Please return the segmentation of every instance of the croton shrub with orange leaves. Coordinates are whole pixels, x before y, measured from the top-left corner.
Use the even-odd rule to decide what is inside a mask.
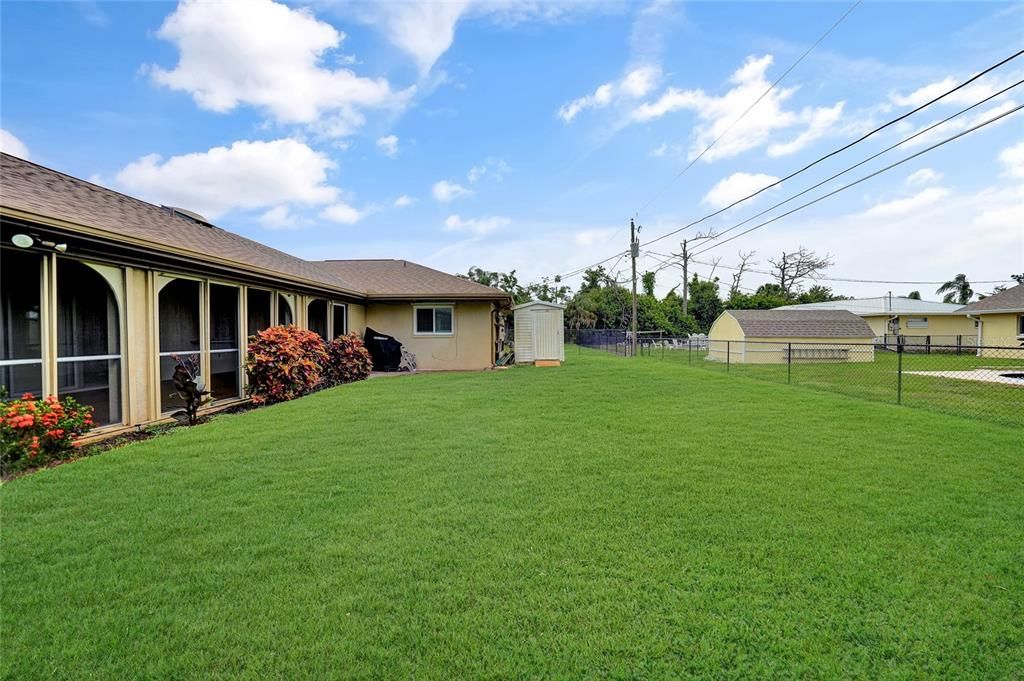
[[[326,380],[329,385],[339,385],[365,379],[369,376],[372,369],[372,359],[361,337],[354,331],[333,340],[327,344],[328,362],[325,368]]]
[[[20,398],[0,403],[0,466],[4,473],[44,465],[50,462],[72,458],[80,442],[80,437],[93,427],[92,414],[93,408],[79,404],[73,397],[67,397],[62,401],[52,395],[39,400],[30,393],[25,393]]]
[[[325,343],[317,333],[292,325],[271,327],[250,337],[246,365],[248,380],[248,390],[254,404],[261,405],[291,400],[321,388],[347,383],[367,378],[372,368],[371,358],[359,335],[353,332]]]
[[[295,399],[316,389],[324,378],[324,368],[328,361],[326,345],[320,336],[314,332],[291,325],[269,327],[250,337],[246,365],[249,393],[255,405],[268,404]]]

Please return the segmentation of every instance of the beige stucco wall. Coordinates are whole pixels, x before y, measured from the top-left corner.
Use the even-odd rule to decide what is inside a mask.
[[[1017,338],[1018,322],[1018,317],[1024,313],[1003,313],[1001,314],[988,314],[980,316],[983,322],[982,335],[982,344],[988,346],[1001,346],[1013,348],[1020,347],[1022,341]],[[982,350],[982,356],[995,357],[1006,357],[1012,355],[1011,351],[1001,350]],[[1024,363],[1024,348],[1020,352],[1021,359]]]
[[[493,364],[493,338],[492,303],[458,302],[454,304],[454,334],[450,336],[418,336],[413,334],[414,306],[409,303],[371,303],[366,306],[365,325],[375,330],[395,337],[411,352],[416,355],[418,370],[470,370],[490,368]]]
[[[794,351],[794,363],[807,363],[837,361],[862,362],[870,362],[874,360],[873,337],[824,338],[796,337],[781,338],[777,337],[763,338],[747,337],[748,343],[743,343],[743,352],[740,360],[744,363],[787,363],[787,350],[791,344]],[[799,357],[798,349],[817,348],[843,348],[849,352],[846,360],[818,358],[813,357],[805,358]],[[731,361],[737,361],[734,353]]]
[[[348,328],[350,332],[355,332],[362,336],[365,330],[366,324],[366,314],[364,305],[360,304],[350,303],[348,306]]]
[[[974,322],[965,315],[937,315],[922,314],[918,315],[899,315],[900,334],[911,336],[945,336],[972,335],[976,333]],[[891,333],[888,321],[891,315],[863,316],[871,327],[876,336],[882,336]],[[927,328],[910,328],[907,323],[908,319],[926,317],[928,322]]]

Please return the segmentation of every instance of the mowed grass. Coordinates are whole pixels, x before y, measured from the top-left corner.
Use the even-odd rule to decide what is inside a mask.
[[[978,357],[970,353],[960,355],[940,353],[903,353],[903,385],[898,385],[898,358],[895,352],[876,351],[872,362],[797,361],[788,367],[784,359],[785,346],[751,344],[752,348],[778,361],[771,363],[732,363],[727,367],[724,361],[709,361],[698,351],[652,349],[638,360],[661,361],[730,373],[734,375],[843,394],[868,399],[927,409],[947,414],[961,415],[1024,428],[1024,383],[1013,385],[913,373],[950,371],[965,372],[982,369],[990,377],[1011,371],[1024,372],[1024,348],[1003,350],[1001,357]]]
[[[388,378],[333,389],[287,404],[231,416],[10,482],[2,487],[2,672],[9,679],[638,678],[1020,678],[1024,673],[1024,454],[1020,429],[585,350],[560,368]]]

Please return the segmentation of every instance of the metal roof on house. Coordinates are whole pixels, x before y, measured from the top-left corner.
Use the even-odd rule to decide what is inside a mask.
[[[405,261],[382,260],[368,261],[333,261],[343,263],[361,262],[359,266],[327,266],[322,262],[301,259],[187,215],[182,210],[158,206],[4,153],[0,157],[0,209],[5,215],[57,226],[65,229],[159,252],[182,256],[215,266],[225,266],[276,278],[294,285],[310,285],[344,294],[370,297],[379,293],[393,293],[410,298],[439,295],[497,300],[508,298],[504,292]]]
[[[861,316],[868,316],[888,314],[898,315],[903,314],[962,314],[963,305],[899,297],[882,296],[877,297],[788,305],[776,309],[797,310],[846,310]]]
[[[998,293],[962,307],[963,312],[969,314],[1007,312],[1012,313],[1024,312],[1024,284],[1019,284]]]
[[[750,337],[834,338],[873,338],[875,334],[867,323],[860,317],[846,310],[794,310],[780,308],[769,310],[728,310],[723,313],[732,316],[739,324],[745,336]]]
[[[505,292],[483,285],[471,280],[455,276],[421,265],[404,260],[388,259],[368,259],[364,260],[333,260],[321,261],[314,263],[324,271],[336,275],[357,287],[372,298],[464,298],[485,299],[510,298]]]

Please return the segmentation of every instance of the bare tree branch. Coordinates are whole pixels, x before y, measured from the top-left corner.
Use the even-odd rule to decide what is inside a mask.
[[[831,256],[828,252],[823,256],[819,256],[814,252],[800,245],[796,252],[787,253],[783,252],[780,258],[773,258],[767,259],[774,271],[774,276],[779,285],[788,296],[800,287],[803,281],[809,278],[814,279],[834,264]]]

